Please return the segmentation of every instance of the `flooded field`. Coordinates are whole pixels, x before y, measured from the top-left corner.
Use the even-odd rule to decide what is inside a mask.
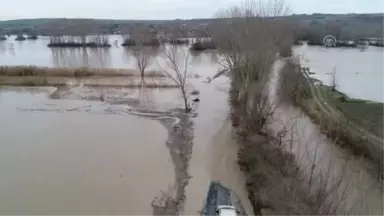
[[[318,79],[326,85],[330,85],[331,81],[331,74],[335,69],[338,90],[345,93],[350,97],[376,101],[383,102],[384,100],[384,95],[383,90],[384,86],[383,81],[384,77],[383,73],[384,69],[384,49],[379,47],[369,47],[365,49],[351,48],[332,48],[332,49],[316,46],[311,46],[303,45],[294,47],[294,53],[298,56],[303,67],[309,67],[311,72],[316,73],[310,76]]]
[[[0,93],[1,130],[0,136],[4,139],[0,146],[2,159],[0,170],[4,174],[0,179],[0,208],[4,214],[158,214],[166,213],[195,214],[203,210],[211,181],[218,181],[239,196],[247,212],[251,212],[241,175],[236,166],[236,149],[217,142],[213,139],[228,116],[227,94],[228,90],[228,77],[220,77],[209,83],[205,82],[207,77],[211,77],[220,69],[220,65],[213,59],[211,53],[203,53],[191,59],[190,78],[187,89],[191,91],[195,89],[200,91],[200,102],[193,107],[193,114],[187,118],[180,116],[177,108],[183,108],[182,98],[177,88],[139,90],[131,88],[91,87],[72,83],[66,87],[54,88],[28,88],[2,87]],[[214,162],[218,154],[234,155],[229,158],[222,158],[223,164]],[[183,127],[188,127],[188,133],[179,133]],[[145,101],[145,106],[138,106],[141,101]]]
[[[122,37],[118,35],[112,35],[109,40],[112,46],[109,48],[51,48],[47,47],[49,41],[49,37],[41,37],[35,41],[15,41],[13,36],[5,41],[0,41],[0,65],[31,65],[51,67],[82,67],[105,68],[136,68],[135,57],[131,48],[120,46],[123,42]],[[194,63],[202,60],[199,52],[195,53],[191,53],[190,57]],[[151,50],[152,58],[157,57],[162,50],[162,49],[158,47]],[[213,62],[217,60],[217,56],[215,52],[206,52],[206,56],[210,58]],[[156,61],[152,61],[152,63],[149,67],[149,69],[156,68]]]
[[[0,87],[0,135],[2,139],[0,146],[0,208],[2,214],[163,214],[176,214],[195,215],[202,211],[212,180],[233,191],[239,198],[246,212],[250,215],[251,209],[244,186],[244,179],[237,165],[237,145],[232,136],[232,127],[228,118],[228,100],[229,78],[222,76],[210,82],[206,82],[221,69],[216,52],[190,53],[188,92],[198,89],[200,102],[193,105],[192,115],[181,115],[179,109],[184,108],[178,88],[141,89],[85,86],[83,82],[75,82],[59,88],[18,88]],[[381,48],[369,48],[363,52],[356,49],[330,49],[303,46],[295,48],[305,66],[309,66],[317,78],[328,84],[329,74],[336,67],[340,90],[353,97],[383,101],[383,65]],[[119,36],[111,36],[112,47],[96,49],[84,48],[47,48],[49,38],[43,37],[36,41],[17,42],[12,39],[0,42],[0,65],[30,65],[56,67],[135,68],[135,58],[131,50],[119,46],[122,41]],[[307,164],[309,159],[302,156],[301,151],[313,153],[313,149],[319,147],[327,162],[318,162],[325,168],[333,161],[339,168],[348,160],[348,179],[355,179],[353,196],[347,204],[350,209],[363,191],[370,204],[361,208],[361,212],[377,213],[383,210],[380,204],[382,192],[376,182],[368,175],[359,171],[369,169],[357,159],[346,160],[347,155],[340,149],[334,150],[334,145],[323,138],[308,118],[303,117],[295,126],[297,131],[304,131],[301,127],[308,129],[309,136],[314,136],[313,145],[292,147],[301,165]],[[164,63],[159,49],[154,49],[149,69],[159,70],[158,65]],[[298,115],[296,110],[287,109],[278,119],[288,125],[290,119]],[[301,143],[309,143],[307,136],[300,133]],[[343,170],[338,170],[336,176],[342,175]],[[185,134],[180,128],[187,128]],[[116,82],[109,80],[101,80],[105,82]]]
[[[46,92],[34,93],[2,90],[0,94],[0,134],[2,138],[0,156],[2,160],[0,167],[1,176],[0,191],[0,207],[2,214],[120,214],[124,213],[137,214],[152,214],[150,202],[162,190],[167,189],[168,185],[175,178],[168,150],[164,147],[167,137],[166,129],[156,122],[150,120],[132,116],[120,116],[97,112],[103,111],[102,104],[80,101],[52,101],[48,99]],[[142,132],[143,128],[151,132],[151,136],[136,136]],[[20,111],[20,109],[38,109],[39,107],[47,111]],[[96,113],[86,112],[86,108],[93,110]],[[85,111],[69,112],[76,109]]]
[[[313,77],[320,80],[325,84],[329,85],[331,78],[330,74],[335,70],[337,74],[337,81],[339,90],[346,93],[352,97],[377,101],[384,101],[383,88],[384,52],[383,48],[377,47],[368,47],[367,49],[347,48],[341,48],[327,49],[322,47],[302,45],[294,48],[295,54],[299,56],[303,66],[310,67],[311,71],[315,73]],[[31,65],[53,67],[83,67],[106,68],[135,68],[135,57],[130,49],[119,46],[123,43],[121,36],[116,35],[112,35],[109,40],[113,47],[107,48],[48,48],[49,37],[41,37],[35,41],[14,41],[14,36],[7,40],[0,42],[0,65]],[[201,57],[200,53],[191,53],[190,57],[193,63],[199,64]],[[215,52],[205,52],[205,58],[210,58],[213,62],[218,60]],[[161,48],[153,48],[152,53],[153,59],[161,53]],[[149,69],[156,69],[157,61],[154,59]],[[365,86],[370,86],[370,88],[365,88]]]

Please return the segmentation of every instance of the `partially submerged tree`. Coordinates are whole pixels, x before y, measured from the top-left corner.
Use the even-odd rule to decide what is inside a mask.
[[[174,45],[169,45],[167,46],[163,46],[163,51],[165,58],[165,65],[163,66],[159,65],[163,73],[173,82],[177,85],[179,89],[183,99],[184,106],[184,110],[187,114],[192,110],[188,100],[188,95],[186,87],[187,81],[187,75],[189,59],[189,53],[187,48]]]
[[[140,73],[140,76],[142,80],[144,80],[145,74],[145,72],[148,66],[150,65],[151,61],[150,51],[148,47],[145,47],[141,45],[140,44],[133,49],[133,53],[136,58],[136,65]]]
[[[123,38],[124,42],[123,42],[122,46],[137,46],[139,42],[140,42],[142,46],[157,46],[161,45],[157,37],[156,29],[151,28],[142,25],[136,24],[136,26],[125,29],[124,32]]]
[[[213,40],[218,43],[218,47],[222,53],[222,64],[231,74],[230,100],[232,111],[232,121],[243,141],[242,143],[248,143],[252,136],[256,134],[261,137],[265,137],[265,126],[270,118],[274,113],[276,109],[275,101],[268,97],[268,84],[272,76],[271,72],[273,63],[276,59],[280,51],[280,45],[285,38],[274,25],[281,23],[271,17],[285,15],[287,10],[283,1],[249,0],[251,1],[245,1],[243,5],[220,12],[217,16],[224,19],[220,19],[212,31]],[[254,193],[258,178],[254,175],[247,183],[251,201],[255,214],[262,214],[262,210],[267,207],[261,194]],[[240,155],[239,159],[240,163],[244,159],[247,163],[249,176],[252,176],[254,167],[261,167],[259,161],[255,161],[252,155],[258,155],[253,152]],[[261,162],[265,162],[269,154],[261,157]],[[254,148],[263,146],[258,143],[252,143]],[[251,149],[246,149],[248,153]]]
[[[149,90],[148,90],[146,85],[147,85],[145,78],[146,74],[145,75],[146,70],[151,63],[151,51],[150,47],[144,45],[146,38],[144,35],[140,35],[140,32],[135,32],[137,33],[133,36],[136,38],[135,41],[135,45],[133,48],[133,54],[136,58],[136,65],[140,73],[141,81],[140,79],[139,90],[139,99],[141,102],[145,102],[150,100],[151,96]]]

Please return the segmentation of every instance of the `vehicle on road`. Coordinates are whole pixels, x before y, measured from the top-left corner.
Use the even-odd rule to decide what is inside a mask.
[[[219,205],[217,208],[216,212],[218,216],[237,216],[238,212],[235,207],[227,205]]]

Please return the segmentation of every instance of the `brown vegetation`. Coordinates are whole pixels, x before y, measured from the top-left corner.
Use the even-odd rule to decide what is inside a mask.
[[[27,38],[22,35],[18,35],[15,40],[18,41],[22,41],[27,40],[25,39]]]
[[[117,76],[140,76],[140,74],[137,70],[119,69],[108,69],[86,68],[52,68],[46,67],[24,66],[0,66],[0,76],[50,76],[73,77],[79,77],[102,76],[108,77]],[[145,76],[148,77],[164,77],[166,76],[159,71],[146,71]]]
[[[200,51],[209,50],[213,50],[218,48],[216,43],[212,41],[208,40],[209,41],[204,40],[202,41],[198,41],[192,44],[190,49],[194,51]]]
[[[50,37],[50,42],[47,47],[111,47],[110,43],[109,45],[109,40],[107,35],[97,35],[91,36],[84,35],[80,36],[54,36]]]
[[[103,86],[126,87],[142,87],[145,81],[145,88],[173,88],[178,86],[169,81],[163,73],[158,71],[145,71],[145,74],[141,74],[140,71],[124,69],[104,69],[82,68],[53,68],[18,66],[10,67],[0,67],[0,85],[23,86],[54,86],[67,85],[68,82],[80,84],[88,86]]]
[[[315,176],[297,163],[294,156],[282,146],[282,141],[291,132],[285,128],[273,136],[268,129],[268,124],[275,113],[277,105],[275,100],[268,96],[269,89],[267,84],[273,79],[271,72],[273,64],[278,56],[290,56],[290,51],[293,41],[290,27],[277,20],[269,19],[270,16],[280,16],[286,14],[287,9],[283,1],[278,0],[270,1],[245,1],[242,6],[234,7],[220,13],[220,17],[224,18],[221,23],[217,24],[212,32],[214,41],[217,42],[223,57],[222,65],[231,73],[231,78],[230,100],[233,124],[237,132],[239,143],[239,165],[245,174],[249,196],[255,215],[266,214],[285,215],[300,214],[323,215],[345,213],[343,202],[345,195],[340,198],[335,194],[340,188],[341,179],[333,179],[330,173]],[[287,77],[291,80],[296,79],[294,84],[288,87],[284,93],[293,98],[297,98],[308,93],[303,80],[298,80],[299,77]],[[316,171],[317,163],[315,152],[313,162],[309,166]],[[292,64],[286,67],[296,68],[296,65]]]
[[[155,46],[153,47],[159,46],[161,45],[159,40],[155,39],[150,39],[148,40],[143,42],[142,45],[147,46]],[[128,46],[128,47],[132,46],[132,47],[136,46],[137,42],[136,40],[126,37],[125,36],[122,46]]]
[[[123,36],[123,42],[122,46],[161,46],[160,42],[157,37],[156,32],[151,31],[151,29],[145,27],[137,26],[136,27],[128,30],[126,30],[126,35]]]
[[[168,41],[170,44],[177,45],[187,45],[189,44],[189,40],[187,39],[182,39],[176,38],[178,39],[171,39]]]
[[[27,40],[37,40],[38,38],[38,36],[36,35],[29,35],[27,38]]]
[[[163,46],[165,60],[166,58],[166,65],[164,66],[159,65],[165,75],[173,81],[178,87],[183,98],[184,106],[184,111],[188,114],[191,110],[191,106],[188,100],[189,96],[186,87],[188,76],[189,55],[188,50],[183,48],[176,45]]]
[[[317,165],[316,152],[309,156],[309,164],[305,164],[312,169],[312,173],[304,173],[305,168],[296,163],[294,155],[284,150],[281,145],[283,139],[287,139],[288,136],[275,138],[266,136],[254,135],[240,143],[239,162],[240,167],[246,174],[246,182],[250,199],[254,207],[255,214],[258,215],[270,214],[275,215],[329,215],[344,214],[348,211],[345,206],[345,200],[348,196],[349,188],[341,185],[343,177],[342,174],[337,177],[332,176],[332,167],[325,168],[325,172]],[[315,178],[314,173],[319,171],[321,169],[320,178]],[[286,129],[280,132],[287,133]],[[338,197],[338,193],[344,194]],[[347,164],[344,167],[344,171]]]
[[[75,86],[80,85],[84,86],[97,87],[115,87],[138,88],[142,88],[142,81],[140,78],[130,77],[74,77],[49,76],[22,76],[24,77],[16,76],[0,76],[0,86],[64,86],[68,85]],[[172,82],[166,79],[160,78],[162,79],[152,79],[146,80],[145,88],[178,88],[178,86]]]
[[[297,60],[293,59],[286,61],[286,62],[281,71],[279,82],[280,87],[278,93],[280,101],[291,103],[296,106],[303,100],[309,99],[311,96],[310,88],[306,79],[301,72],[301,68]]]
[[[279,51],[278,39],[283,39],[282,32],[276,31],[265,17],[272,14],[277,15],[284,13],[285,7],[278,1],[274,1],[269,7],[262,2],[246,1],[243,6],[231,8],[218,14],[221,18],[225,18],[213,31],[213,38],[218,44],[223,54],[223,66],[231,72],[230,104],[232,105],[232,120],[240,139],[239,165],[245,173],[249,196],[255,214],[261,215],[264,209],[272,209],[281,214],[307,213],[303,208],[299,208],[295,211],[289,211],[278,203],[271,203],[279,200],[273,200],[272,195],[281,195],[284,200],[288,198],[284,188],[279,187],[280,191],[267,191],[263,194],[261,188],[271,188],[265,187],[272,178],[283,180],[284,175],[296,175],[297,171],[293,160],[284,160],[287,156],[281,148],[269,141],[265,126],[277,107],[267,97],[267,84],[270,78],[271,67]],[[259,137],[257,141],[252,141],[253,137]],[[295,186],[301,184],[294,182]],[[290,205],[290,209],[296,207]]]

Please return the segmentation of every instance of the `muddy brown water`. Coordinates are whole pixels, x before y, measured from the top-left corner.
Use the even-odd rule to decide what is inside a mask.
[[[149,92],[122,88],[94,88],[83,86],[79,83],[70,83],[59,99],[53,100],[48,97],[57,89],[47,88],[0,88],[0,136],[3,140],[0,144],[0,214],[153,214],[152,202],[164,192],[175,196],[174,187],[178,181],[183,184],[180,197],[186,197],[178,214],[193,215],[202,210],[211,180],[219,181],[238,195],[247,212],[251,214],[251,209],[244,186],[244,179],[236,164],[237,146],[231,135],[231,126],[228,120],[228,78],[220,77],[208,84],[203,82],[208,77],[212,77],[220,69],[216,52],[190,53],[190,77],[189,90],[198,89],[201,93],[199,97],[201,102],[195,107],[195,118],[193,118],[193,137],[189,157],[180,157],[168,143],[169,130],[159,119],[131,115],[127,104],[134,105],[137,98],[148,101],[146,108],[163,112],[176,107],[182,107],[182,102],[179,92],[174,89],[153,89]],[[346,204],[350,210],[355,205],[358,213],[382,213],[382,190],[380,185],[369,175],[364,172],[369,169],[362,159],[350,159],[348,154],[323,137],[309,119],[296,110],[285,106],[276,127],[280,127],[282,122],[287,125],[294,125],[294,130],[306,145],[295,145],[290,147],[303,167],[307,169],[316,148],[319,154],[316,158],[322,171],[333,165],[332,175],[339,176],[345,174],[352,183],[344,181],[344,185],[352,184],[352,190]],[[46,49],[47,38],[32,42],[20,42],[8,41],[0,44],[0,63],[12,65],[25,65],[75,67],[83,66],[94,67],[134,68],[135,60],[130,50],[119,47],[112,47],[109,51],[104,49]],[[164,63],[159,56],[152,60],[151,69],[156,69],[157,62]],[[176,170],[175,161],[182,163],[182,175]],[[381,96],[369,96],[360,94],[363,98],[374,99]],[[353,88],[346,93],[353,95],[359,88]],[[298,122],[292,122],[297,116],[302,116]],[[104,102],[100,101],[101,96],[106,97]],[[347,169],[342,168],[348,160]],[[349,76],[351,80],[357,76]]]
[[[158,123],[150,120],[132,116],[103,115],[80,112],[18,112],[15,107],[34,108],[41,107],[41,103],[50,103],[46,98],[48,93],[39,93],[1,92],[0,97],[1,135],[0,156],[2,161],[0,165],[1,178],[0,189],[0,208],[2,214],[149,214],[153,213],[149,202],[162,190],[166,188],[173,178],[174,174],[168,150],[163,146],[166,139],[166,130]],[[51,103],[48,107],[72,107],[84,106],[85,102],[60,101],[60,104]],[[150,131],[151,136],[137,135],[143,133],[143,129]]]
[[[177,89],[153,89],[146,91],[129,88],[94,88],[71,83],[58,93],[56,88],[20,88],[14,87],[0,88],[0,135],[3,139],[0,146],[1,151],[0,180],[0,213],[5,214],[134,214],[147,215],[155,213],[152,203],[162,205],[161,196],[166,193],[182,199],[177,214],[195,215],[203,209],[209,186],[212,180],[218,181],[236,193],[240,199],[247,212],[251,214],[251,208],[246,194],[242,176],[237,167],[236,160],[236,143],[230,141],[222,143],[223,135],[228,135],[228,109],[227,101],[228,77],[219,77],[209,84],[204,82],[206,77],[213,76],[221,67],[212,57],[212,53],[207,53],[191,60],[189,91],[196,89],[200,91],[200,103],[194,106],[194,114],[190,117],[193,124],[193,133],[188,152],[183,152],[184,148],[173,145],[169,136],[170,132],[166,115],[165,124],[157,113],[145,116],[132,115],[132,107],[139,98],[147,102],[145,108],[163,113],[175,108],[182,108],[182,100]],[[48,98],[54,92],[59,99]],[[104,97],[106,101],[100,101],[100,96]],[[221,130],[223,124],[227,126]]]

